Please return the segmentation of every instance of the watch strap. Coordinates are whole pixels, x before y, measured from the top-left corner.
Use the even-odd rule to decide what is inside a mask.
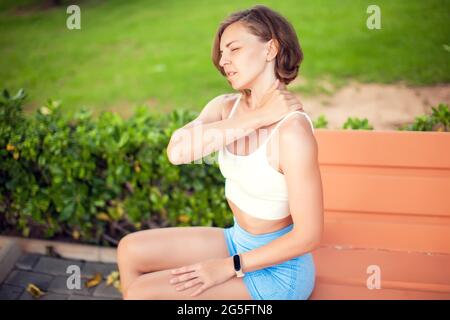
[[[239,254],[235,254],[233,257],[234,266],[235,272],[237,277],[242,277],[246,274],[242,272],[242,266],[240,256]]]

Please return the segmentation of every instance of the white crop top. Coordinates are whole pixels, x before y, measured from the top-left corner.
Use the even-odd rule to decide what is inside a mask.
[[[255,151],[248,155],[237,155],[230,152],[226,146],[219,150],[218,157],[218,161],[220,170],[225,179],[225,197],[231,201],[244,212],[257,218],[268,220],[277,220],[286,217],[290,214],[288,199],[288,191],[284,174],[283,174],[271,166],[267,158],[266,146],[275,131],[288,117],[295,113],[299,113],[305,115],[311,125],[312,130],[314,131],[312,121],[306,113],[299,111],[293,111],[279,121],[268,137]],[[228,118],[230,118],[239,104],[242,93],[236,101]]]

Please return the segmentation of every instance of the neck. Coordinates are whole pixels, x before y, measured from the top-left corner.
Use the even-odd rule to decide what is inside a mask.
[[[254,110],[260,108],[261,106],[262,101],[268,90],[269,90],[276,80],[275,76],[271,76],[266,79],[258,79],[257,82],[250,87],[250,95],[248,98],[247,104],[249,108],[249,109]]]

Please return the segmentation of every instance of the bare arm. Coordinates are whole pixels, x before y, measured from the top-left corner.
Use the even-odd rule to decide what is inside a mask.
[[[223,95],[211,100],[205,107],[197,118],[173,133],[167,148],[167,154],[170,162],[176,165],[189,163],[202,158],[218,150],[232,142],[250,134],[262,125],[262,115],[258,110],[226,119],[222,119],[222,111],[226,103],[227,98]]]

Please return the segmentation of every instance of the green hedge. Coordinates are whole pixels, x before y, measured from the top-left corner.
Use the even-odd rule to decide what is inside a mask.
[[[13,97],[5,90],[0,103],[0,226],[4,234],[17,229],[24,237],[70,237],[78,241],[105,245],[114,244],[126,233],[156,226],[182,226],[186,225],[226,226],[232,224],[232,216],[224,197],[224,181],[217,164],[190,164],[178,166],[173,165],[167,160],[166,148],[173,131],[194,119],[195,113],[187,111],[174,111],[168,115],[152,114],[143,107],[138,108],[134,115],[126,120],[111,112],[103,112],[96,121],[87,110],[80,111],[71,119],[66,119],[62,114],[59,103],[51,100],[31,116],[24,117],[21,106],[26,96],[22,89]]]

